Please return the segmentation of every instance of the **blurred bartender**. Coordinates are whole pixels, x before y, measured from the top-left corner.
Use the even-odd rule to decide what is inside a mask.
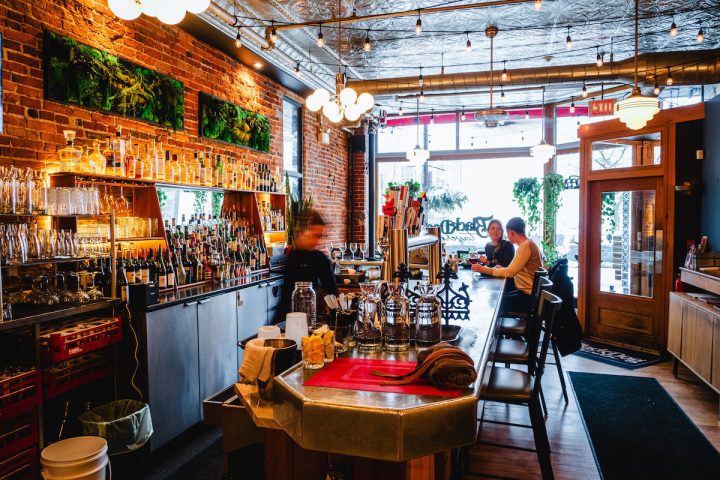
[[[329,294],[339,294],[330,260],[321,252],[317,248],[324,234],[325,228],[325,223],[320,214],[314,210],[310,210],[298,217],[298,232],[286,260],[281,302],[278,308],[278,315],[275,320],[275,324],[284,321],[287,313],[291,311],[291,303],[292,295],[296,282],[312,282],[316,297],[319,301]]]

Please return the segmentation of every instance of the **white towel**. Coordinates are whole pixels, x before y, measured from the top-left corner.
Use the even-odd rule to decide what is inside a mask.
[[[247,343],[242,364],[239,370],[243,383],[253,383],[259,379],[265,383],[273,376],[273,361],[275,353],[275,348],[264,346],[264,339],[253,339]]]

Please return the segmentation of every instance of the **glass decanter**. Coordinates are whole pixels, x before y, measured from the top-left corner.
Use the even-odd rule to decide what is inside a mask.
[[[291,309],[292,312],[299,312],[306,313],[308,324],[312,330],[319,326],[317,321],[316,312],[316,295],[311,282],[296,282],[292,296]]]
[[[420,296],[416,302],[415,315],[416,329],[415,342],[417,350],[422,350],[430,347],[438,343],[442,340],[442,305],[440,300],[436,294],[440,285],[423,282],[418,285],[417,289]]]
[[[379,282],[365,282],[360,284],[361,295],[358,302],[358,313],[355,332],[358,348],[362,351],[374,351],[379,350],[382,344],[382,336],[381,332],[382,328],[381,320],[382,302],[379,295]]]
[[[63,133],[66,140],[66,146],[58,151],[58,156],[60,168],[60,171],[65,172],[74,172],[77,170],[77,166],[81,164],[81,162],[83,151],[74,145],[76,133],[74,130],[64,130]]]
[[[106,164],[106,159],[101,150],[100,145],[100,141],[96,139],[97,140],[93,140],[93,144],[92,151],[87,155],[85,168],[86,168],[87,173],[105,174]]]
[[[409,348],[410,340],[409,309],[409,304],[408,300],[404,295],[404,284],[397,281],[394,283],[388,283],[387,286],[389,294],[384,303],[382,311],[382,335],[383,349],[387,351],[405,351]]]
[[[37,170],[33,172],[33,188],[32,192],[33,212],[42,214],[47,212],[47,198],[48,190],[46,177],[44,172]]]

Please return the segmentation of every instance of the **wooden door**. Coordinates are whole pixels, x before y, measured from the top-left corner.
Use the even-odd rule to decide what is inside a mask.
[[[588,184],[587,233],[588,263],[587,267],[586,326],[588,336],[620,344],[659,351],[662,347],[666,299],[664,289],[666,272],[663,266],[663,249],[667,203],[663,177],[648,177],[592,181]]]

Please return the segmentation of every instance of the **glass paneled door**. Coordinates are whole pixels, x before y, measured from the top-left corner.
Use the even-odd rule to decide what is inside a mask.
[[[656,350],[661,348],[661,337],[664,306],[663,287],[663,240],[665,211],[665,203],[662,176],[617,180],[600,180],[589,183],[588,211],[588,289],[586,319],[589,336],[629,345]]]

